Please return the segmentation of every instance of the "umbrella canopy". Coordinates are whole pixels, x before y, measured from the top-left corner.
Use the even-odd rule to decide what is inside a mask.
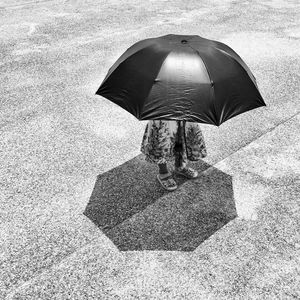
[[[163,36],[140,41],[132,46],[113,64],[96,93],[119,105],[140,120],[178,120],[219,125],[232,117],[255,108],[266,105],[258,89],[255,78],[248,67],[238,54],[228,46],[220,42],[206,39],[196,35],[170,35]]]

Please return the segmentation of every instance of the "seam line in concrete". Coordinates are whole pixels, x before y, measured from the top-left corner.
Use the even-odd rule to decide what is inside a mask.
[[[33,4],[42,4],[46,2],[53,2],[53,0],[42,0],[38,1],[34,1],[21,3],[20,4],[8,5],[0,6],[5,9],[8,8],[15,8],[22,7]]]
[[[235,151],[229,154],[225,157],[213,164],[212,166],[205,170],[203,172],[209,169],[219,163],[223,161],[229,157],[233,155],[237,152],[241,150],[249,145],[255,141],[261,138],[265,135],[274,130],[278,127],[284,124],[295,117],[300,114],[300,111],[296,113],[295,114],[272,127],[268,130],[265,132],[264,132],[254,139],[252,140],[248,143],[242,146]]]
[[[16,286],[11,288],[8,292],[6,296],[6,299],[10,299],[11,298],[23,287],[25,287],[31,284],[33,281],[47,273],[53,271],[55,267],[59,265],[65,260],[68,258],[70,258],[76,254],[80,251],[84,249],[89,246],[92,242],[94,242],[96,238],[94,238],[88,242],[77,249],[75,251],[71,252],[67,255],[57,262],[50,265],[42,270],[41,271],[40,273],[36,273],[33,277],[26,281],[25,281],[19,285]],[[120,250],[117,251],[121,252]]]

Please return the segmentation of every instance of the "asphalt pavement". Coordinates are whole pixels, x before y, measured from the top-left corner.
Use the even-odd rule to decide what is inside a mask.
[[[0,299],[205,299],[300,299],[300,271],[299,207],[300,191],[300,82],[299,78],[300,52],[300,4],[298,0],[232,1],[227,0],[181,1],[137,1],[71,0],[60,1],[0,0],[0,162]],[[225,43],[235,50],[252,70],[267,106],[256,109],[231,119],[220,126],[201,125],[209,154],[204,160],[190,164],[201,173],[195,181],[178,178],[179,188],[171,193],[164,192],[156,180],[157,167],[146,162],[139,148],[147,121],[140,121],[113,103],[95,94],[108,69],[125,50],[140,39],[168,34],[195,34]]]

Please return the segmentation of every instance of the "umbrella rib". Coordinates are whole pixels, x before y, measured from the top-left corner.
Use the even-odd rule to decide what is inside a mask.
[[[250,75],[249,73],[242,64],[231,55],[225,51],[218,48],[214,48],[217,50],[222,53],[226,55],[239,66],[240,66],[240,67],[243,71],[245,73],[250,77],[251,81],[256,88],[261,98],[262,99],[263,99],[258,86],[255,78],[251,71],[252,70],[248,70],[250,71]],[[252,80],[251,75],[254,77],[254,80]]]
[[[215,101],[215,93],[213,83],[213,81],[210,74],[209,70],[205,61],[201,56],[198,50],[194,49],[192,46],[188,45],[189,47],[195,51],[202,61],[205,66],[207,72],[211,85],[212,92],[213,96],[212,98],[212,102],[214,113],[215,121],[217,126],[217,123],[220,123],[217,121],[216,114]]]
[[[248,75],[252,80],[251,76],[252,77],[253,75],[254,83],[258,89],[258,87],[256,82],[256,78],[255,77],[249,69],[250,73],[250,75],[247,69],[243,65],[242,63],[243,63],[245,64],[242,60],[242,58],[240,58],[242,62],[241,64],[240,62],[229,53],[222,49],[216,47],[215,49],[223,54],[224,54],[229,57],[237,63]]]
[[[157,78],[157,77],[161,70],[163,66],[164,65],[167,58],[169,54],[167,55],[166,56],[161,64],[161,65],[158,71],[157,72],[156,76],[154,77],[156,82]],[[153,87],[152,87],[149,92],[142,105],[141,111],[143,111],[146,105],[147,105],[146,103],[148,99],[150,94]]]
[[[150,38],[143,40],[136,43],[128,48],[116,61],[109,69],[103,80],[102,85],[115,70],[130,57],[136,54],[140,51],[152,45],[146,44],[153,40],[153,38]],[[133,49],[136,48],[138,49]]]

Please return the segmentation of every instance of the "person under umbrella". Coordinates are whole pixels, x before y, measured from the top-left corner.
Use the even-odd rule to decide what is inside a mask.
[[[143,40],[138,42],[125,51],[110,69],[96,93],[106,98],[125,109],[140,120],[149,120],[142,139],[141,150],[148,162],[158,164],[159,168],[158,180],[165,189],[171,191],[176,189],[177,185],[172,175],[167,168],[167,162],[175,161],[175,173],[179,174],[191,179],[198,177],[198,172],[187,166],[188,160],[196,161],[206,156],[207,152],[202,132],[198,123],[210,124],[218,126],[229,119],[244,112],[266,105],[258,89],[255,78],[249,68],[237,53],[228,46],[220,42],[211,40],[195,35],[169,35]]]
[[[173,175],[168,168],[168,163],[174,164],[174,173],[184,176],[189,179],[192,179],[198,177],[198,172],[190,167],[188,167],[188,161],[197,161],[207,156],[207,151],[202,132],[198,123],[181,121],[155,120],[150,120],[146,126],[141,145],[141,151],[145,156],[146,162],[157,164],[159,168],[159,172],[157,178],[163,188],[169,191],[173,191],[178,187]]]

